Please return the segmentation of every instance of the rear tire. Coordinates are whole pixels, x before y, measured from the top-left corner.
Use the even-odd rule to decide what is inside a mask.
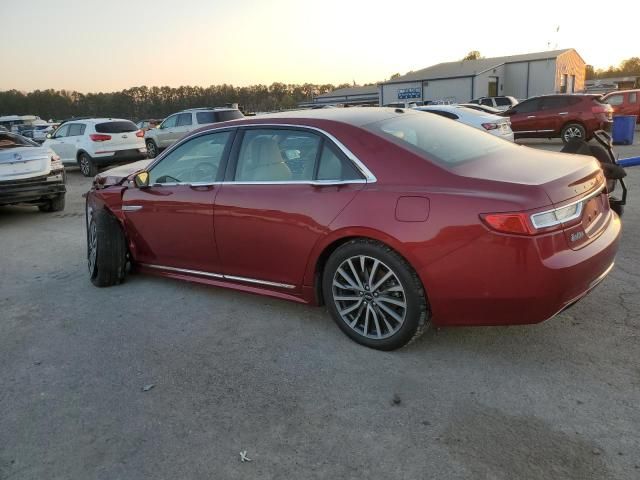
[[[63,193],[58,195],[54,198],[47,201],[47,203],[37,206],[41,212],[54,212],[63,211],[65,207],[65,194]]]
[[[586,141],[586,132],[585,128],[581,125],[576,123],[571,123],[564,126],[561,132],[561,137],[563,142],[567,143],[572,140],[582,140]]]
[[[93,160],[87,153],[81,153],[78,158],[78,164],[80,168],[82,174],[86,177],[93,177],[98,174],[98,169]]]
[[[356,239],[348,242],[336,249],[328,259],[323,272],[323,295],[329,311],[341,330],[354,341],[371,348],[382,350],[394,350],[406,345],[416,339],[426,330],[430,323],[430,315],[424,289],[418,276],[404,258],[387,246],[376,241],[365,239]]]
[[[98,287],[112,286],[122,282],[126,273],[127,250],[125,237],[118,221],[106,210],[102,209],[94,212],[89,222],[87,236],[87,252],[88,264],[91,282]]]
[[[154,141],[150,139],[146,141],[147,155],[147,157],[151,159],[154,158],[158,155],[158,148]]]

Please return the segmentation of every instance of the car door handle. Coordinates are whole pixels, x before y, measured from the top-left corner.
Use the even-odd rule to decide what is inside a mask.
[[[534,115],[529,115],[531,116],[527,116],[527,118],[536,118],[536,116]]]
[[[122,208],[123,211],[137,211],[142,209],[144,207],[137,205],[123,205]]]
[[[560,112],[559,115],[568,115],[568,112]]]
[[[192,190],[201,191],[209,191],[214,189],[214,184],[199,184],[195,183],[197,184],[190,184],[189,186]]]

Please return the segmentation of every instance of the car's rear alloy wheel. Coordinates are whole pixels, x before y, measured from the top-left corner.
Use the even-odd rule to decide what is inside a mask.
[[[563,142],[567,143],[572,140],[585,140],[586,132],[583,126],[579,124],[567,124],[563,129],[561,135]]]
[[[98,174],[98,170],[95,164],[89,155],[83,152],[78,159],[78,163],[82,174],[86,177],[92,177]]]
[[[90,277],[93,284],[100,287],[115,285],[121,282],[124,278],[126,270],[127,255],[126,240],[118,222],[109,212],[103,209],[94,212],[90,219],[87,234],[87,258]]]
[[[427,325],[428,315],[426,301],[423,288],[415,273],[402,257],[384,245],[368,240],[356,240],[339,247],[330,258],[325,269],[323,287],[327,304],[334,318],[342,330],[354,340],[369,347],[385,350],[390,350],[401,347],[420,335]]]
[[[146,143],[147,153],[147,157],[150,158],[155,158],[158,154],[158,149],[154,141],[149,139]]]

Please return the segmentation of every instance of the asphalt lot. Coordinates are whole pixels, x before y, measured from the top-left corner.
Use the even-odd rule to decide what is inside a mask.
[[[387,353],[362,348],[343,335],[324,310],[240,293],[141,275],[129,276],[124,285],[100,290],[88,282],[82,195],[91,183],[76,170],[70,170],[66,211],[45,215],[32,208],[0,207],[0,479],[221,479],[352,478],[411,479],[640,479],[640,193],[640,167],[629,169],[630,202],[625,213],[623,239],[615,269],[591,295],[557,318],[537,326],[444,329],[430,333],[403,350]],[[621,157],[640,155],[640,144],[618,148]],[[560,149],[558,141],[527,142],[541,148]],[[242,450],[253,462],[239,461]]]

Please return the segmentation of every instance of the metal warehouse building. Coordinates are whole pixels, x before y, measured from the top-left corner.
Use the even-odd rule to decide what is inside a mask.
[[[380,84],[380,105],[401,101],[424,100],[458,103],[484,96],[508,95],[520,99],[525,99],[532,96],[556,93],[573,93],[584,89],[586,63],[574,48],[511,56],[441,63],[394,79]]]

